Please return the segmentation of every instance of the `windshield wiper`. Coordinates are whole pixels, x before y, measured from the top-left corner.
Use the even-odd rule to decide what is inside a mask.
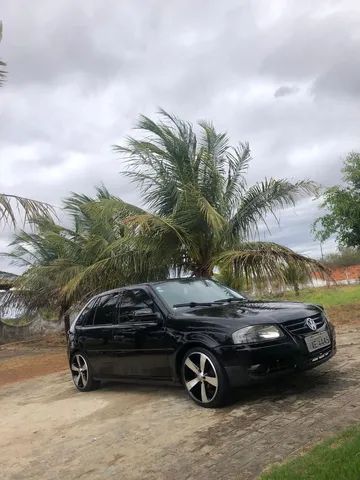
[[[222,303],[229,302],[227,303],[234,302],[243,302],[247,300],[244,298],[237,298],[233,297],[233,298],[220,299],[213,302],[214,303]]]
[[[246,299],[234,298],[228,298],[224,299],[220,299],[215,301],[207,302],[194,302],[196,301],[190,302],[177,304],[173,305],[173,308],[186,307],[190,307],[192,308],[198,306],[210,306],[215,304],[219,304],[227,302],[242,302],[246,301]]]
[[[173,308],[186,307],[191,307],[202,306],[210,306],[215,302],[189,302],[187,303],[174,304],[173,307]]]

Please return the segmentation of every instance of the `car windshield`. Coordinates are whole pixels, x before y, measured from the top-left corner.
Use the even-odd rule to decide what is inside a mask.
[[[153,286],[155,290],[162,298],[166,302],[169,307],[174,309],[189,306],[195,306],[199,304],[227,301],[245,300],[245,297],[225,286],[211,280],[201,279],[180,279],[166,282],[158,283]]]

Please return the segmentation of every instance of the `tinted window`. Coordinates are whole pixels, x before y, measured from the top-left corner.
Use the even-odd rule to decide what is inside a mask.
[[[94,307],[97,301],[97,297],[88,303],[80,315],[76,323],[83,326],[86,325],[92,325],[94,313]]]
[[[243,299],[244,297],[238,293],[227,287],[211,280],[193,279],[182,279],[162,283],[158,283],[154,285],[156,291],[165,301],[170,307],[172,307],[177,304],[196,302],[211,302],[224,299],[235,298]]]
[[[120,316],[120,323],[134,321],[134,312],[141,309],[148,309],[149,314],[153,313],[156,309],[156,308],[152,299],[147,292],[141,289],[135,289],[133,290],[128,290],[124,291],[121,299]],[[141,321],[137,317],[135,321]]]
[[[117,303],[119,299],[119,293],[114,294],[101,296],[97,305],[93,325],[102,325],[111,324],[116,321],[116,313]]]

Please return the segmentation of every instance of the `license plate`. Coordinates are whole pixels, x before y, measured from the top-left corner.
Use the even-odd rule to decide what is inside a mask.
[[[331,344],[330,338],[328,332],[324,331],[305,337],[305,341],[309,352],[312,352],[319,349],[327,346]]]

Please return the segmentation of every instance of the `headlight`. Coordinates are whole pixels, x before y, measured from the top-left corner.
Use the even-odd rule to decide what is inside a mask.
[[[248,344],[269,341],[274,340],[285,336],[281,329],[274,325],[255,325],[242,328],[238,330],[232,334],[233,342],[236,344]]]

